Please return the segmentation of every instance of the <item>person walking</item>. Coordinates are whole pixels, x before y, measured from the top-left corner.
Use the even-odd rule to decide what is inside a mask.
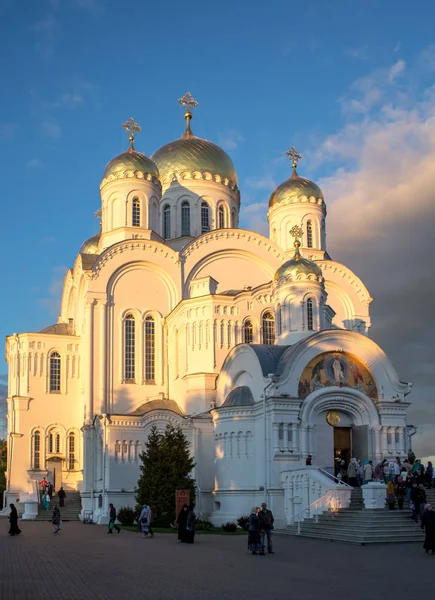
[[[50,481],[47,488],[47,492],[49,496],[50,499],[50,503],[52,498],[54,490],[53,485]]]
[[[195,530],[195,526],[196,516],[192,506],[188,506],[188,513],[186,525],[186,543],[190,543],[193,544],[194,542]]]
[[[308,455],[306,459],[306,466],[312,466],[312,455]]]
[[[272,534],[274,519],[273,515],[271,511],[267,509],[267,504],[262,502],[261,510],[258,514],[258,516],[262,538],[262,544],[265,549],[267,538],[267,548],[269,554],[274,554],[273,549]]]
[[[407,494],[407,490],[406,485],[402,477],[399,477],[398,480],[396,493],[399,511],[403,509],[404,501],[405,498]]]
[[[261,529],[260,528],[260,523],[258,515],[260,511],[260,507],[253,507],[249,516],[248,541],[248,550],[254,555],[264,555],[264,545],[262,541]]]
[[[411,518],[418,524],[418,517],[420,514],[420,508],[421,500],[420,491],[415,480],[412,484],[410,496],[410,507],[412,510],[412,514]]]
[[[176,521],[178,528],[178,540],[183,543],[187,542],[186,541],[186,536],[187,524],[188,514],[189,508],[187,504],[184,504],[181,509]]]
[[[426,504],[425,509],[421,521],[421,529],[425,530],[425,539],[423,547],[428,555],[429,549],[435,555],[435,512],[434,512],[431,504]]]
[[[18,535],[22,532],[21,531],[18,526],[18,515],[17,510],[14,504],[10,503],[10,507],[9,524],[10,522],[9,535],[12,536]]]
[[[386,492],[386,498],[389,510],[393,510],[395,508],[396,490],[396,486],[393,480],[390,480],[387,485]]]
[[[48,493],[48,489],[47,487],[42,498],[42,502],[43,508],[47,511],[49,510],[50,506],[50,497]]]
[[[116,518],[117,516],[116,509],[112,503],[110,503],[109,506],[109,523],[108,528],[109,528],[107,533],[112,534],[113,534],[113,529],[116,529],[118,533],[119,534],[121,530],[117,524],[116,526]]]
[[[66,494],[62,486],[59,490],[58,494],[59,500],[59,505],[60,507],[64,507],[65,500],[66,496]]]
[[[58,533],[59,531],[62,527],[61,514],[58,507],[54,505],[52,516],[52,523],[54,527],[54,532],[52,533]]]
[[[139,521],[143,537],[152,537],[152,531],[150,534],[152,514],[150,506],[145,503],[142,508],[139,517]]]
[[[428,461],[428,462],[424,476],[424,478],[426,489],[431,489],[432,487],[432,483],[434,471],[433,466],[431,461]]]
[[[364,483],[368,483],[372,481],[373,479],[374,471],[372,461],[366,461],[366,463],[364,466]]]
[[[347,471],[347,476],[348,484],[352,487],[356,487],[356,471],[355,460],[356,459],[352,458],[348,466]]]

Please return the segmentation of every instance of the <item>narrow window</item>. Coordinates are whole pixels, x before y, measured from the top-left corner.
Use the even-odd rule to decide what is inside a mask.
[[[49,434],[48,443],[48,451],[49,453],[53,453],[53,434],[51,433]]]
[[[309,330],[313,330],[313,303],[312,299],[308,299],[307,302],[307,329]]]
[[[74,470],[75,466],[75,435],[72,431],[68,437],[68,466],[69,470]]]
[[[189,202],[185,201],[184,201],[181,206],[181,221],[182,236],[190,236],[190,206]]]
[[[166,204],[163,210],[163,236],[165,239],[169,239],[171,235],[171,229],[170,206]]]
[[[244,343],[248,344],[252,344],[253,342],[253,326],[252,321],[248,320],[246,320],[243,327],[243,339]]]
[[[218,212],[218,227],[220,228],[224,228],[225,226],[225,215],[223,206],[220,206]]]
[[[61,358],[59,352],[53,352],[50,356],[50,383],[49,388],[50,392],[60,392],[61,378]]]
[[[136,227],[140,226],[140,202],[138,198],[134,198],[133,200],[132,207],[132,225]]]
[[[312,248],[313,246],[312,223],[309,219],[309,221],[307,221],[307,246],[308,248]]]
[[[155,379],[155,323],[153,318],[150,316],[145,319],[145,376],[146,382],[150,383],[154,383]]]
[[[231,227],[234,228],[236,227],[236,214],[234,208],[231,213]]]
[[[277,332],[279,336],[282,332],[282,318],[281,307],[280,303],[277,307]]]
[[[33,468],[37,470],[41,469],[40,468],[40,453],[41,445],[40,447],[41,439],[41,435],[38,431],[34,433],[33,444]]]
[[[124,379],[127,381],[135,381],[135,320],[133,314],[129,314],[125,317],[124,328]]]
[[[275,342],[275,322],[273,313],[270,311],[268,311],[263,314],[262,322],[263,336],[263,345],[273,345]]]
[[[209,207],[207,203],[203,202],[201,205],[201,233],[204,233],[210,231]]]
[[[55,447],[55,451],[56,453],[60,453],[60,433],[56,434],[56,439],[55,437],[56,442]]]

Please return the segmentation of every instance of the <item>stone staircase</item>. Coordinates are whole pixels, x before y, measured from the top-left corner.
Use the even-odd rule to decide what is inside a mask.
[[[410,519],[411,512],[408,508],[408,503],[405,499],[403,511],[396,507],[394,510],[384,509],[373,510],[364,508],[361,488],[354,488],[352,494],[350,508],[327,511],[319,515],[317,523],[313,518],[304,520],[300,525],[300,534],[297,533],[297,524],[289,526],[285,529],[275,532],[284,535],[297,535],[301,537],[330,540],[362,545],[371,544],[414,542],[423,542],[425,536],[419,525]],[[427,501],[435,507],[435,490],[426,490]]]
[[[53,507],[58,505],[61,515],[62,521],[79,521],[79,514],[81,510],[81,498],[80,493],[75,491],[66,489],[65,507],[59,507],[59,499],[56,493],[53,496],[50,504],[50,508],[48,511],[44,510],[42,503],[39,504],[38,509],[38,514],[35,520],[38,521],[51,521]]]

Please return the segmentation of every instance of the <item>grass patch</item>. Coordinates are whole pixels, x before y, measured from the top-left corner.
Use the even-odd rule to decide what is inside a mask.
[[[231,536],[238,535],[247,535],[248,532],[243,530],[238,529],[234,532],[227,532],[223,531],[221,527],[215,527],[210,530],[203,530],[196,531],[196,535],[227,535]],[[152,527],[153,531],[159,534],[163,533],[174,534],[178,533],[177,529],[170,528],[156,527]],[[135,525],[131,526],[127,526],[119,525],[122,530],[129,531],[137,533],[141,533],[141,530]]]

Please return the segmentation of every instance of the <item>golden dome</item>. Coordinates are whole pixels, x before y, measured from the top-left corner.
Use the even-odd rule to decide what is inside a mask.
[[[320,188],[313,182],[308,179],[298,176],[295,169],[291,177],[276,188],[270,197],[269,204],[269,209],[282,202],[292,202],[296,201],[300,198],[305,197],[309,198],[313,197],[317,200],[324,200],[323,194]]]
[[[292,259],[284,263],[275,273],[275,282],[282,278],[297,280],[301,274],[306,277],[313,275],[316,279],[320,279],[323,276],[321,268],[313,261],[302,257],[299,252],[300,240],[295,240],[295,254]]]
[[[151,157],[157,166],[162,183],[169,182],[174,175],[178,179],[184,179],[183,172],[191,174],[196,171],[202,174],[209,173],[216,181],[216,176],[231,187],[237,187],[238,181],[237,174],[233,162],[223,149],[211,142],[193,135],[188,126],[185,133],[180,139],[173,141],[161,147]]]
[[[79,251],[80,254],[86,254],[99,255],[100,253],[99,246],[99,242],[101,235],[101,231],[99,233],[90,238],[83,243]]]
[[[146,174],[159,179],[159,172],[157,167],[153,161],[142,153],[138,152],[131,147],[129,150],[119,155],[110,161],[105,168],[103,175],[103,180],[107,178],[111,175],[117,174],[121,178],[126,171],[139,171],[146,175]]]

